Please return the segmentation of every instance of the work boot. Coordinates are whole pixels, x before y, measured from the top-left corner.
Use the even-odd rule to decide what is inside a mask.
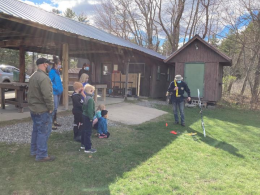
[[[52,130],[57,130],[57,127],[54,125],[52,125]]]
[[[48,162],[56,160],[55,159],[55,157],[53,156],[50,156],[46,157],[42,159],[36,160],[38,162]]]
[[[56,122],[58,121],[55,121],[53,122],[54,126],[59,127],[63,125],[60,124]]]

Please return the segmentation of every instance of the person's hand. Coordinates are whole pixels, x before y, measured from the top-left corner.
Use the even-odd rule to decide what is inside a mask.
[[[174,90],[178,90],[178,87],[175,87]]]
[[[51,114],[53,111],[50,110],[49,113]]]
[[[188,101],[191,101],[191,97],[188,97]]]

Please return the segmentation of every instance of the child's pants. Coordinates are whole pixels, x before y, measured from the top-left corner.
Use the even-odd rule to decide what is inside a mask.
[[[77,137],[81,136],[82,132],[82,112],[73,112],[74,118],[74,125],[73,123],[74,129],[73,127],[74,135],[74,139],[79,138]]]
[[[92,129],[92,121],[90,121],[90,118],[84,115],[82,115],[83,120],[83,124],[81,140],[81,144],[85,146],[85,150],[90,150],[92,145],[91,141]]]

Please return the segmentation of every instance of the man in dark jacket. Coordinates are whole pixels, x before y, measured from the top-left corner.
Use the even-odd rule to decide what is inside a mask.
[[[31,140],[31,155],[36,157],[35,161],[43,162],[48,161],[52,161],[56,158],[52,156],[48,156],[47,148],[47,143],[51,132],[52,120],[52,113],[54,108],[53,91],[51,82],[48,76],[48,72],[50,69],[50,63],[47,59],[43,58],[39,58],[36,62],[38,69],[30,78],[28,88],[28,106],[31,113],[31,117],[33,121],[33,128]]]
[[[175,119],[175,124],[179,124],[178,110],[178,108],[181,116],[181,125],[184,126],[185,126],[184,107],[184,93],[185,91],[188,95],[188,101],[191,101],[190,94],[190,90],[185,82],[181,81],[183,80],[183,77],[180,75],[176,75],[175,78],[175,80],[170,83],[168,90],[171,94],[171,98],[173,106],[173,110]]]

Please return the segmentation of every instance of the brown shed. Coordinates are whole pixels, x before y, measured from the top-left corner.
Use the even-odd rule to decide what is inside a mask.
[[[183,75],[185,81],[188,85],[191,91],[191,97],[198,97],[198,93],[197,89],[200,89],[200,95],[203,100],[207,102],[215,102],[221,99],[222,91],[223,66],[232,66],[232,59],[227,56],[221,52],[216,48],[207,42],[202,39],[199,35],[195,35],[192,39],[166,59],[164,62],[175,66],[175,74]]]

